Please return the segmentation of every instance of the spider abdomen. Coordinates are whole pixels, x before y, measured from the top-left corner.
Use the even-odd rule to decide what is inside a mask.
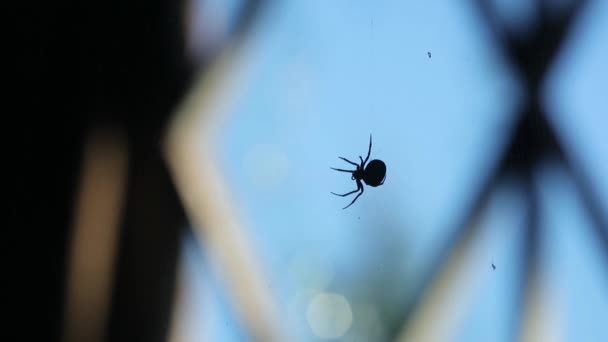
[[[376,159],[369,162],[365,168],[364,173],[363,181],[368,185],[374,187],[378,186],[383,184],[386,176],[386,166],[384,162],[380,160]]]

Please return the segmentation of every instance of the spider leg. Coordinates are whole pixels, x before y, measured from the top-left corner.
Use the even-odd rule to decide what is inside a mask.
[[[343,210],[349,207],[363,194],[364,190],[364,188],[360,181],[357,181],[358,189],[356,190],[360,190],[359,194],[352,200],[350,204],[343,208]]]
[[[344,197],[352,194],[358,191],[360,191],[360,189],[358,188],[350,192],[343,194],[339,194],[331,192],[333,194],[337,196],[339,196]]]
[[[368,153],[366,158],[364,162],[363,163],[363,164],[367,163],[367,162],[369,159],[371,153],[372,143],[372,136],[370,132],[370,140],[369,144]]]
[[[362,186],[362,184],[359,180],[355,183],[357,183],[357,189],[353,190],[353,191],[343,194],[339,194],[331,192],[333,194],[337,196],[339,196],[344,197],[352,194],[356,192],[361,190]]]
[[[359,167],[359,165],[343,157],[338,157],[341,159],[357,167]]]
[[[338,168],[329,167],[332,169],[338,171],[352,173],[355,171],[353,170],[337,169]]]

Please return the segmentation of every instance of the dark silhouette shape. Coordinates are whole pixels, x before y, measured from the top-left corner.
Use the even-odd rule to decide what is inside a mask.
[[[104,127],[125,133],[129,156],[124,206],[118,223],[120,227],[114,276],[104,341],[165,341],[170,323],[181,237],[187,220],[160,148],[167,122],[189,87],[195,70],[203,73],[220,53],[193,62],[186,49],[183,1],[156,0],[146,1],[89,1],[85,3],[69,0],[66,4],[38,3],[23,11],[23,21],[33,24],[22,28],[23,56],[20,60],[20,83],[13,87],[24,94],[17,107],[23,112],[12,116],[19,121],[9,129],[21,138],[9,150],[19,149],[16,160],[5,163],[17,174],[10,183],[18,184],[10,220],[20,222],[12,231],[26,231],[28,236],[19,242],[28,252],[17,254],[23,274],[8,276],[21,287],[31,284],[34,289],[20,296],[24,312],[14,316],[27,317],[27,329],[19,328],[17,334],[25,340],[35,340],[44,335],[44,341],[60,341],[63,316],[66,268],[74,214],[75,198],[79,188],[84,144],[91,131]],[[247,0],[237,13],[232,30],[221,45],[222,49],[247,33],[269,0]]]
[[[364,192],[362,181],[369,186],[376,187],[383,184],[386,177],[386,165],[382,160],[375,159],[366,164],[370,156],[372,144],[372,138],[370,133],[370,139],[367,157],[364,161],[361,155],[359,156],[361,163],[360,165],[342,157],[339,158],[357,167],[355,170],[350,170],[331,168],[331,169],[342,172],[347,172],[352,174],[351,179],[356,181],[357,189],[345,194],[338,194],[331,192],[333,195],[344,197],[352,194],[356,192],[359,192],[350,204],[342,209],[345,209],[352,205]]]
[[[431,58],[431,52],[429,52],[431,51],[427,52],[428,58]]]
[[[496,267],[494,263],[491,264],[491,265],[494,271],[495,269],[496,271]]]
[[[515,175],[521,182],[527,207],[527,216],[524,226],[522,265],[519,282],[517,302],[522,312],[531,275],[538,266],[540,239],[541,234],[539,224],[539,194],[534,181],[534,172],[543,161],[551,158],[558,161],[568,171],[580,193],[584,208],[591,219],[591,227],[608,264],[608,222],[602,210],[598,197],[584,172],[573,157],[571,149],[565,149],[554,130],[542,105],[542,92],[545,79],[578,14],[581,12],[587,1],[571,1],[566,8],[556,11],[548,7],[545,1],[541,0],[536,1],[537,11],[536,23],[531,30],[521,36],[511,31],[501,23],[489,1],[485,0],[476,0],[475,2],[503,54],[520,76],[526,96],[526,100],[515,117],[513,128],[503,151],[490,167],[487,174],[482,178],[477,191],[471,197],[457,223],[444,241],[439,253],[432,262],[431,267],[406,308],[404,319],[409,320],[432,283],[447,262],[458,249],[468,246],[482,226],[472,222],[484,208],[496,186],[507,177]],[[518,336],[519,325],[513,329],[514,336]],[[516,317],[524,317],[520,313],[514,310]],[[515,325],[520,321],[515,318]]]

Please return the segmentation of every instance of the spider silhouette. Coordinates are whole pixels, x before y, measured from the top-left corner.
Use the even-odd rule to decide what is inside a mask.
[[[346,207],[342,208],[345,209],[352,205],[363,193],[364,189],[362,181],[367,185],[374,187],[381,185],[384,183],[386,176],[386,164],[381,160],[375,159],[366,164],[370,157],[372,142],[372,137],[370,133],[370,139],[367,157],[364,161],[361,155],[359,156],[361,163],[358,164],[340,156],[339,158],[357,167],[355,170],[349,170],[333,168],[333,166],[331,169],[342,172],[347,172],[352,174],[351,179],[356,181],[357,189],[344,194],[339,194],[331,192],[333,195],[344,197],[359,192],[355,198]]]

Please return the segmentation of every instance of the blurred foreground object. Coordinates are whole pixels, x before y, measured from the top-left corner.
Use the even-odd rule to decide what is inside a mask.
[[[189,88],[195,72],[205,73],[218,54],[212,53],[192,57],[187,50],[185,11],[191,8],[181,1],[152,0],[148,1],[96,1],[28,5],[25,35],[27,42],[22,81],[27,100],[21,103],[24,121],[19,123],[20,133],[17,180],[16,216],[32,236],[27,247],[37,255],[30,260],[26,258],[20,268],[32,278],[15,277],[23,283],[36,284],[37,288],[23,297],[22,308],[29,308],[27,325],[31,329],[20,329],[19,340],[36,340],[41,334],[45,340],[86,341],[166,341],[173,304],[181,235],[188,222],[162,154],[162,142],[168,122],[175,108]],[[223,43],[215,46],[219,51],[234,37],[246,33],[259,12],[263,1],[253,0],[242,3],[234,26]]]
[[[541,0],[533,1],[536,8],[535,25],[528,31],[520,35],[503,21],[489,0],[476,0],[475,4],[502,53],[520,79],[525,93],[524,102],[515,118],[511,133],[508,137],[502,153],[498,155],[462,215],[452,234],[446,238],[440,253],[433,263],[432,268],[407,310],[406,323],[399,337],[400,341],[441,341],[453,337],[457,326],[453,320],[459,318],[456,310],[448,317],[443,303],[450,302],[448,296],[464,296],[454,293],[454,284],[460,284],[457,278],[458,270],[462,269],[465,255],[480,232],[480,225],[475,222],[497,187],[507,179],[515,179],[522,188],[527,209],[524,231],[523,263],[519,276],[519,289],[515,296],[520,313],[513,321],[515,325],[510,340],[547,340],[541,333],[552,335],[539,328],[545,323],[530,313],[543,311],[538,306],[549,301],[533,297],[543,285],[538,283],[539,251],[542,246],[540,216],[540,197],[536,177],[539,167],[547,160],[557,160],[566,170],[573,180],[580,193],[584,208],[592,222],[592,231],[605,258],[605,262],[608,268],[608,221],[593,187],[574,152],[565,148],[550,121],[542,102],[542,92],[547,76],[573,28],[576,19],[585,8],[588,1],[572,1],[560,8],[553,8],[549,2]],[[456,307],[462,310],[463,303],[459,303]]]

